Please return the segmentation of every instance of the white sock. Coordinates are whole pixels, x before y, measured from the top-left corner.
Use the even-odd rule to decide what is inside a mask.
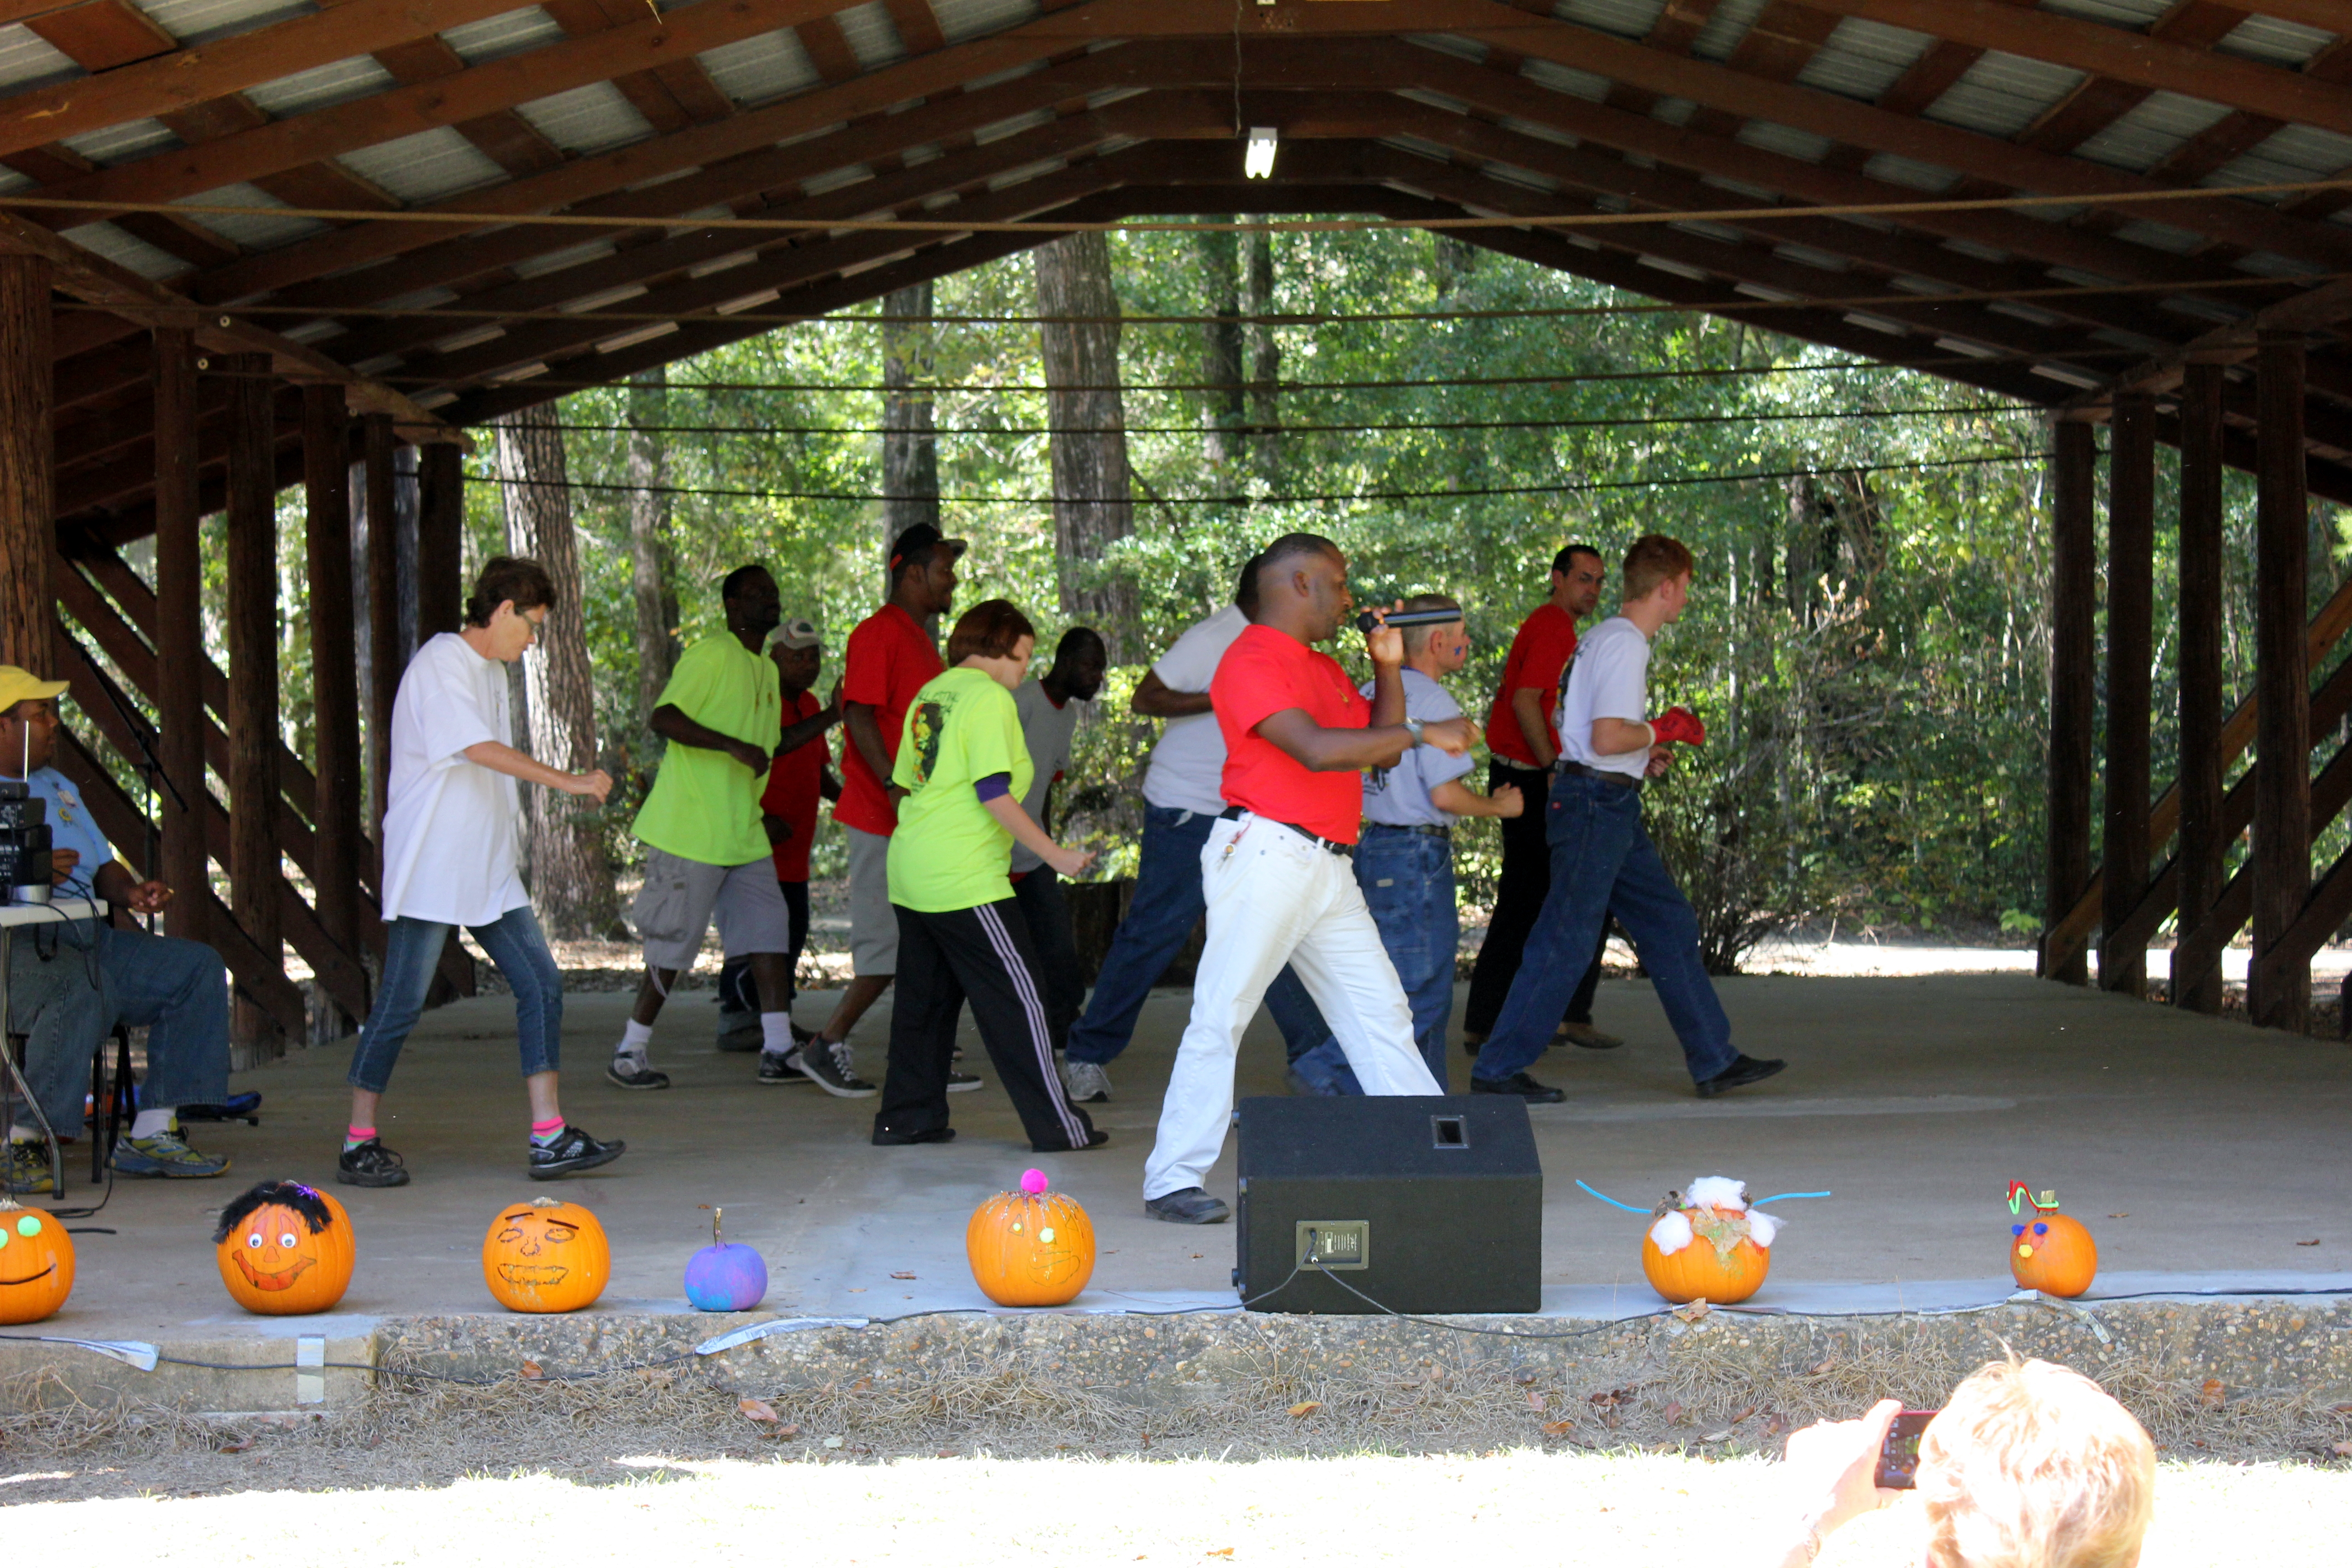
[[[763,1037],[762,1054],[781,1057],[790,1052],[795,1045],[791,1027],[792,1022],[791,1014],[782,1012],[767,1012],[760,1015]]]
[[[143,1108],[136,1113],[129,1135],[134,1139],[146,1139],[171,1130],[175,1120],[176,1107],[167,1108]]]
[[[628,1057],[643,1061],[646,1057],[652,1033],[652,1026],[631,1019],[625,1024],[623,1039],[616,1051],[616,1056]]]

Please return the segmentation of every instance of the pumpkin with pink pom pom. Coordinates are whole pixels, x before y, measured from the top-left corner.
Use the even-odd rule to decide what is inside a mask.
[[[1745,1185],[1724,1176],[1695,1180],[1686,1193],[1670,1193],[1655,1212],[1643,1241],[1642,1259],[1645,1277],[1664,1299],[1680,1305],[1702,1298],[1713,1304],[1730,1305],[1747,1300],[1763,1285],[1769,1267],[1769,1249],[1779,1221],[1751,1208]]]
[[[1072,1300],[1090,1279],[1096,1258],[1096,1239],[1085,1209],[1065,1194],[1046,1192],[1049,1184],[1042,1172],[1032,1169],[1024,1174],[1021,1192],[1002,1192],[979,1205],[967,1226],[967,1254],[975,1281],[984,1295],[998,1305],[1022,1307],[1057,1306]]]

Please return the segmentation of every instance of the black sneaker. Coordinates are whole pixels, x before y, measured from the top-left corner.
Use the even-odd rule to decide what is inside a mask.
[[[984,1080],[978,1075],[963,1071],[959,1063],[951,1065],[946,1079],[946,1089],[948,1092],[967,1092],[980,1089],[984,1087]]]
[[[407,1184],[411,1179],[401,1155],[383,1146],[379,1139],[372,1138],[340,1153],[336,1180],[342,1184],[373,1188],[386,1188]]]
[[[576,1125],[568,1125],[552,1145],[541,1146],[534,1142],[529,1152],[529,1173],[533,1180],[544,1180],[607,1164],[625,1152],[625,1142],[618,1140],[608,1142],[600,1142]]]
[[[1783,1070],[1787,1065],[1783,1059],[1756,1059],[1739,1053],[1731,1067],[1712,1078],[1696,1083],[1696,1091],[1701,1098],[1714,1098],[1728,1090],[1744,1087],[1775,1076]]]
[[[1146,1200],[1145,1207],[1148,1216],[1171,1223],[1200,1225],[1220,1223],[1231,1216],[1228,1205],[1197,1185]]]
[[[1033,1152],[1045,1153],[1082,1152],[1104,1146],[1110,1141],[1110,1132],[1102,1129],[1092,1129],[1084,1142],[1073,1145],[1041,1146],[1033,1144]]]
[[[808,1046],[792,1052],[784,1061],[833,1096],[845,1098],[866,1098],[878,1093],[877,1087],[856,1075],[851,1049],[846,1042],[829,1042],[820,1037]]]
[[[760,1014],[747,1010],[722,1007],[719,1014],[715,1049],[720,1052],[750,1052],[762,1048],[764,1035]]]
[[[645,1065],[642,1059],[616,1056],[608,1066],[605,1077],[611,1083],[625,1089],[640,1090],[659,1090],[670,1088],[670,1079],[667,1074]]]
[[[796,1052],[779,1054],[762,1051],[760,1057],[757,1081],[763,1085],[804,1084],[812,1080],[795,1063]]]
[[[887,1131],[877,1127],[872,1134],[871,1142],[874,1146],[903,1146],[952,1142],[956,1136],[956,1128],[942,1127],[907,1132]]]
[[[1522,1071],[1504,1079],[1486,1079],[1473,1076],[1470,1086],[1472,1094],[1516,1095],[1530,1103],[1558,1103],[1565,1099],[1564,1090],[1542,1085]]]

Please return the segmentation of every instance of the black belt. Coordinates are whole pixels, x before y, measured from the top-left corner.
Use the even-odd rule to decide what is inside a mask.
[[[1286,828],[1304,837],[1320,848],[1339,858],[1353,858],[1356,846],[1334,840],[1314,833],[1297,825],[1262,816],[1241,807],[1229,805],[1219,814],[1220,819],[1235,820],[1245,815],[1257,816],[1263,820]]]
[[[1368,833],[1376,831],[1410,834],[1451,841],[1451,827],[1439,825],[1419,824],[1400,825],[1374,822],[1367,822],[1364,828]]]
[[[1570,774],[1591,778],[1617,787],[1639,793],[1645,781],[1642,778],[1598,769],[1561,757],[1554,763],[1552,772],[1560,774]]]

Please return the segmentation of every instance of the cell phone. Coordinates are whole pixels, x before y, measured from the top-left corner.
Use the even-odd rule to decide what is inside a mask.
[[[1881,1489],[1909,1489],[1916,1488],[1916,1473],[1918,1462],[1920,1435],[1939,1411],[1905,1409],[1894,1419],[1883,1445],[1875,1473],[1875,1485]]]

